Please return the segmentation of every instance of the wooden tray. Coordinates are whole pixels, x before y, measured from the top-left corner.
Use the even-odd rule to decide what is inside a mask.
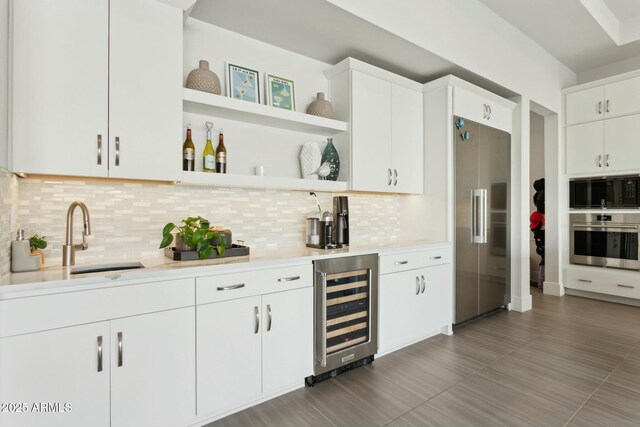
[[[165,248],[165,256],[175,261],[185,261],[200,260],[200,259],[196,251],[177,251],[175,247]],[[250,247],[234,244],[226,249],[223,256],[220,256],[215,249],[208,258],[209,259],[233,257],[250,255]]]

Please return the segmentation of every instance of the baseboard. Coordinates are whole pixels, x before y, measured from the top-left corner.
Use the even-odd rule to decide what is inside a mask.
[[[512,298],[510,305],[510,309],[514,311],[523,312],[528,311],[532,309],[532,295],[526,295],[521,297],[512,295],[511,300]]]
[[[562,284],[553,282],[545,281],[544,284],[543,289],[543,293],[547,295],[558,296],[562,296],[565,294],[565,290],[563,285]]]
[[[640,300],[612,295],[591,292],[574,289],[567,288],[566,294],[576,296],[593,299],[622,304],[636,306],[640,306]]]

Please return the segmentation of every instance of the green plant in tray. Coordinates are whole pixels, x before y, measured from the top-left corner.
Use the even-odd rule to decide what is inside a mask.
[[[173,223],[168,223],[163,229],[163,237],[160,245],[160,249],[168,247],[174,241],[173,231],[178,230],[175,235],[176,238],[180,238],[187,245],[194,248],[200,259],[208,259],[215,249],[219,255],[223,257],[226,247],[226,240],[225,236],[211,229],[211,224],[209,220],[199,217],[189,217],[183,220],[180,226]],[[218,244],[214,246],[211,241],[217,238]]]

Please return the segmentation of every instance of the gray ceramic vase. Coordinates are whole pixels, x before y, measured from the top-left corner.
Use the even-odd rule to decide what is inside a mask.
[[[209,69],[209,62],[205,60],[199,60],[199,68],[192,70],[189,74],[187,80],[186,87],[192,89],[203,91],[219,95],[221,94],[221,86],[220,81],[217,75]]]
[[[332,105],[329,101],[325,100],[325,96],[323,92],[317,92],[317,99],[310,104],[307,109],[307,114],[329,118],[333,118],[334,111]]]

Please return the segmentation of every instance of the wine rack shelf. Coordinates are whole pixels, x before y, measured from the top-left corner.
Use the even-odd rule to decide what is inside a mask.
[[[183,94],[183,108],[184,112],[213,116],[272,127],[326,136],[332,136],[347,131],[348,126],[346,122],[315,116],[299,112],[291,111],[235,99],[223,96],[185,88]]]
[[[343,181],[312,180],[296,178],[244,175],[224,174],[197,172],[182,172],[179,184],[184,185],[197,185],[227,187],[278,189],[337,192],[347,191],[347,183]]]

